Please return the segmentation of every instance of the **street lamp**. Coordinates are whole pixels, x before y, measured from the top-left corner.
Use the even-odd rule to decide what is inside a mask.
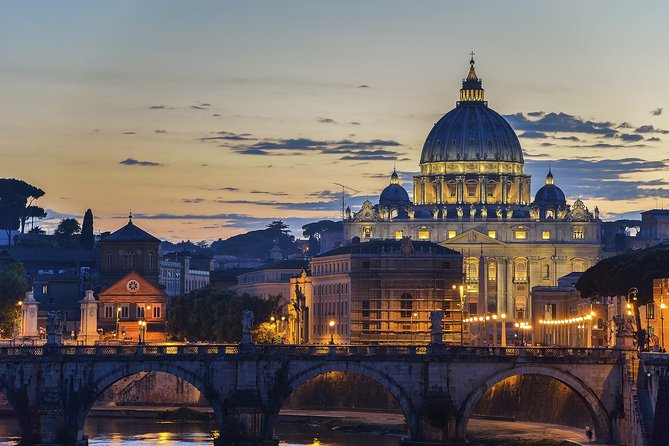
[[[506,319],[507,315],[504,313],[500,315],[501,321],[501,345],[502,347],[506,347]]]
[[[335,322],[334,320],[330,320],[329,322],[330,332],[330,339],[329,343],[330,345],[334,345],[334,330]]]
[[[139,330],[139,344],[143,344],[145,341],[146,332],[146,328],[147,324],[145,320],[140,320],[139,322],[138,320]]]
[[[663,299],[660,304],[661,333],[661,345],[664,352],[664,320],[663,311],[666,307],[665,302],[664,304]]]
[[[410,341],[413,343],[415,339],[414,334],[413,327],[413,323],[414,319],[418,317],[418,313],[416,312],[412,312],[411,316],[410,327]]]
[[[118,341],[120,338],[119,331],[120,333],[120,317],[122,309],[121,310],[120,304],[117,308],[116,315],[116,337]]]

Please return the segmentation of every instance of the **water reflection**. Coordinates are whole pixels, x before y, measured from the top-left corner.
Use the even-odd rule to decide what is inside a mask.
[[[101,418],[90,417],[86,422],[85,431],[89,438],[89,446],[121,445],[126,446],[149,446],[153,445],[182,446],[212,444],[209,425],[205,422],[160,422],[153,420]],[[384,435],[380,433],[358,433],[333,430],[323,424],[289,423],[279,423],[275,431],[280,440],[280,446],[399,446],[399,437]],[[0,446],[17,446],[19,442],[18,434],[19,430],[16,420],[8,418],[0,418]]]

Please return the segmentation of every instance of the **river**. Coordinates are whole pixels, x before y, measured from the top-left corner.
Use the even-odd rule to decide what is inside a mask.
[[[155,445],[172,446],[182,446],[212,444],[207,422],[159,422],[155,420],[148,420],[121,418],[90,418],[86,421],[85,432],[89,437],[89,446],[121,445],[126,446],[151,446]],[[386,436],[370,433],[343,432],[330,429],[326,423],[313,424],[292,422],[278,424],[275,431],[280,440],[280,446],[311,446],[315,445],[328,446],[399,446],[399,435]],[[14,446],[18,444],[18,424],[14,419],[2,417],[0,421],[0,446]]]

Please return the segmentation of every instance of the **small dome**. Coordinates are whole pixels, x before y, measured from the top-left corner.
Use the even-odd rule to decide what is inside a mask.
[[[546,178],[546,184],[538,190],[535,196],[534,204],[541,205],[545,205],[549,204],[566,206],[566,199],[562,190],[554,184],[554,178],[550,169]]]
[[[382,206],[405,206],[411,204],[408,193],[399,183],[399,176],[394,168],[391,178],[390,184],[381,192],[379,203]]]

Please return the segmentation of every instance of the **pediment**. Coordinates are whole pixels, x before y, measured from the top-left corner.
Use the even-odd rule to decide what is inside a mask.
[[[478,231],[474,229],[470,229],[456,236],[441,243],[444,246],[460,244],[492,245],[506,245],[506,243],[491,237]]]
[[[137,272],[132,271],[114,283],[105,290],[100,293],[100,296],[166,296],[165,292],[154,285]],[[140,284],[137,291],[133,292],[128,289],[128,282],[133,280]]]

